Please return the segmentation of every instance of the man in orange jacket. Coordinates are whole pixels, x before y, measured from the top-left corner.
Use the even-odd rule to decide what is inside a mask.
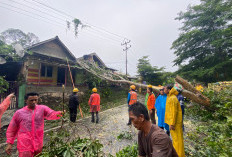
[[[136,86],[135,85],[131,85],[130,88],[130,92],[128,94],[128,100],[127,98],[128,107],[129,107],[135,103],[137,102],[137,93],[135,92]],[[127,125],[131,125],[131,121],[129,117],[129,121]]]
[[[149,94],[147,102],[147,107],[149,111],[149,114],[152,124],[156,124],[155,115],[155,100],[156,100],[154,95],[153,92],[152,85],[148,85],[147,89],[147,93]]]
[[[100,110],[100,96],[97,92],[97,88],[93,88],[92,90],[93,94],[91,95],[88,103],[90,106],[90,111],[92,115],[92,119],[91,122],[93,123],[95,122],[95,118],[94,113],[96,113],[96,123],[100,122],[99,121],[99,118],[98,113]]]

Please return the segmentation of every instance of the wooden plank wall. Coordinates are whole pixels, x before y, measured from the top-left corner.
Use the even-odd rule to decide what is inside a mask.
[[[50,65],[48,65],[53,67],[53,72],[52,77],[40,77],[40,62],[38,62],[34,60],[32,61],[27,61],[30,63],[28,67],[27,80],[27,84],[40,85],[57,85],[57,68],[58,70],[57,66]]]

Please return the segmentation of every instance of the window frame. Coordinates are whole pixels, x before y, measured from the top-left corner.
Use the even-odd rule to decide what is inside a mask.
[[[41,64],[40,75],[42,77],[47,77],[52,78],[53,76],[53,66],[51,65]]]

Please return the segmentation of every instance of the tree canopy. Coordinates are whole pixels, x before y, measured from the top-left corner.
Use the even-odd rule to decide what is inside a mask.
[[[27,32],[27,34],[22,31],[18,29],[13,29],[11,28],[4,31],[0,34],[0,40],[9,45],[21,44],[24,47],[30,46],[34,44],[39,42],[39,38],[34,34],[29,32],[28,34]]]
[[[152,66],[150,63],[148,56],[143,56],[142,58],[138,60],[137,71],[139,75],[142,79],[142,80],[147,82],[148,84],[157,85],[162,85],[166,79],[164,79],[164,77],[167,78],[172,74],[170,73],[164,72],[164,67],[159,68],[156,66]]]
[[[186,12],[180,12],[178,17],[175,19],[182,21],[183,25],[180,29],[181,32],[178,38],[173,42],[172,47],[175,51],[174,53],[177,57],[174,61],[174,65],[178,65],[179,67],[178,73],[186,78],[190,80],[196,79],[197,81],[208,82],[212,82],[224,80],[231,80],[232,78],[232,23],[232,1],[228,0],[201,0],[201,4],[193,6],[189,6]]]

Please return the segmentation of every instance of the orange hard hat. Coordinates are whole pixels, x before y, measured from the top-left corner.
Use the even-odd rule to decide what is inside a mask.
[[[135,90],[136,88],[136,86],[135,85],[131,85],[130,88],[130,89]]]

